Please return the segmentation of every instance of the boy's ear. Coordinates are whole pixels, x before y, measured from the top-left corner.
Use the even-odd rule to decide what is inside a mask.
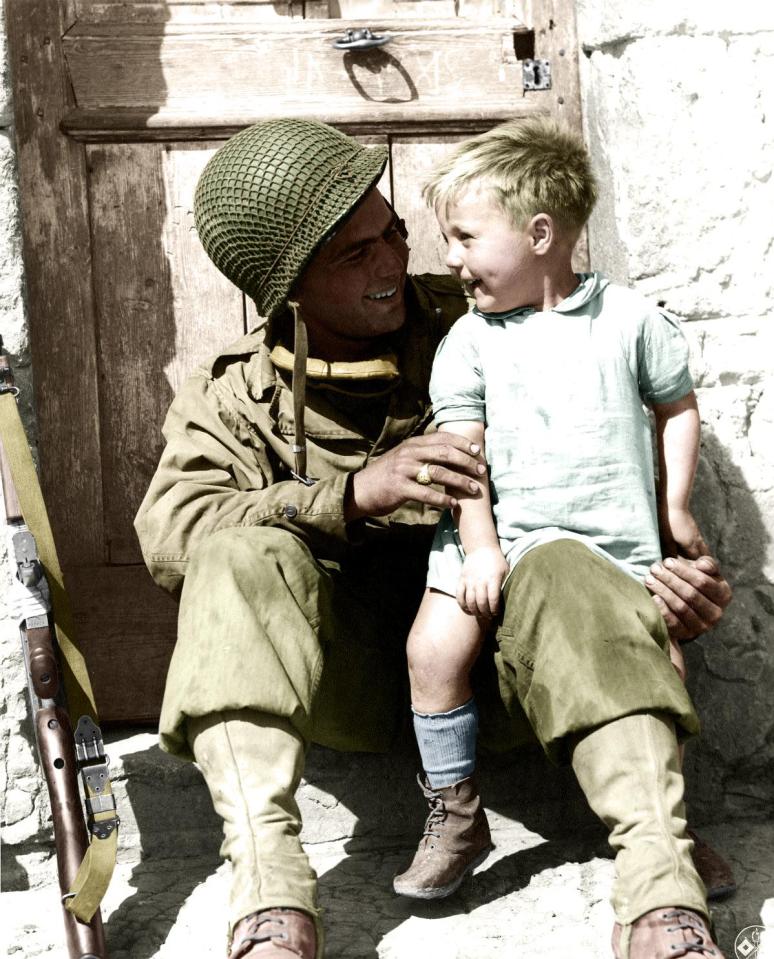
[[[528,231],[532,240],[533,252],[539,255],[546,253],[556,238],[554,222],[549,214],[539,213],[534,216],[530,222]]]

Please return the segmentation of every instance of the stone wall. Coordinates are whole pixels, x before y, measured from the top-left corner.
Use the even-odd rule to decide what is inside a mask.
[[[681,316],[691,341],[704,425],[703,451],[694,505],[707,536],[737,592],[722,626],[689,648],[690,683],[704,721],[705,735],[688,753],[689,791],[696,820],[769,815],[774,804],[774,643],[774,489],[774,343],[765,316],[774,279],[772,239],[774,128],[774,12],[752,0],[735,4],[612,0],[577,0],[586,132],[603,189],[590,231],[592,263],[618,281],[632,285]],[[35,765],[16,627],[3,600],[11,575],[4,535],[0,540],[0,670],[2,722],[0,785],[4,795],[3,838],[25,865],[14,870],[14,855],[4,855],[5,888],[22,888],[33,861],[48,844],[48,812]],[[12,125],[7,68],[0,67],[0,324],[21,387],[24,422],[34,439],[28,340],[24,315]]]
[[[602,189],[600,203],[590,226],[591,263],[618,281],[634,287],[680,316],[690,340],[703,424],[702,454],[693,506],[707,538],[735,589],[734,602],[718,629],[688,648],[689,682],[704,723],[704,736],[688,753],[689,793],[697,816],[770,814],[774,806],[774,393],[774,338],[768,314],[774,282],[774,177],[774,10],[763,4],[649,0],[640,4],[578,0],[577,11],[586,134]]]

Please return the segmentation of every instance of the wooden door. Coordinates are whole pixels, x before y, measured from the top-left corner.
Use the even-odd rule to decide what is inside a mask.
[[[5,0],[15,100],[28,297],[43,486],[101,716],[108,721],[153,721],[158,714],[166,668],[175,636],[176,604],[153,585],[141,561],[131,523],[160,454],[160,426],[172,396],[195,363],[245,332],[255,322],[253,308],[210,264],[195,238],[192,192],[201,169],[221,141],[248,124],[273,116],[310,117],[330,122],[369,143],[387,143],[391,157],[381,187],[406,219],[411,233],[412,271],[444,271],[436,225],[418,196],[422,174],[450,144],[508,118],[551,112],[571,128],[580,128],[573,0],[381,0],[294,0],[272,3],[238,0]],[[364,28],[393,37],[385,46],[361,52],[341,51],[331,45],[347,28]],[[550,61],[553,85],[547,90],[524,90],[524,63],[536,59]]]

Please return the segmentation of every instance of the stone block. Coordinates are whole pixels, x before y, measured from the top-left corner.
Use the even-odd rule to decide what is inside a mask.
[[[770,221],[766,214],[774,198],[774,182],[761,166],[761,158],[771,154],[774,132],[766,121],[769,95],[765,77],[772,75],[774,44],[749,44],[749,38],[650,36],[629,45],[618,55],[594,51],[584,71],[587,101],[593,103],[593,115],[587,122],[592,149],[602,144],[609,176],[601,188],[612,193],[615,224],[603,229],[592,220],[593,232],[618,235],[628,263],[628,277],[644,294],[662,299],[679,315],[698,318],[763,314],[772,288]],[[734,95],[729,94],[728,76],[733,76]],[[610,200],[600,210],[610,215]],[[595,266],[606,270],[606,263],[595,260]]]

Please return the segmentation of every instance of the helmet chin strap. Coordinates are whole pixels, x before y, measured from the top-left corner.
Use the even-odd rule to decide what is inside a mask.
[[[305,409],[308,376],[324,383],[336,392],[336,381],[345,387],[347,383],[372,381],[377,388],[369,392],[370,396],[381,396],[391,392],[400,375],[397,356],[391,352],[366,360],[353,362],[331,361],[331,362],[308,357],[308,333],[299,302],[289,300],[288,305],[293,313],[294,325],[294,351],[292,355],[281,343],[276,344],[269,355],[275,366],[281,369],[292,370],[291,388],[294,414],[294,442],[291,446],[295,468],[290,474],[297,480],[311,486],[317,481],[306,474],[307,460],[305,424]]]
[[[294,441],[291,448],[294,455],[295,469],[292,473],[295,479],[307,485],[313,485],[315,481],[306,475],[307,457],[306,453],[305,414],[306,380],[307,372],[308,338],[306,326],[302,318],[299,302],[288,301],[294,317],[294,356],[291,389],[293,397],[295,430]]]

